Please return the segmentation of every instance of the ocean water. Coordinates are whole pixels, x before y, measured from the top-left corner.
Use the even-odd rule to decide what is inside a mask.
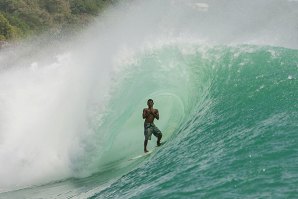
[[[298,42],[297,1],[162,1],[130,1],[109,9],[85,32],[59,44],[46,42],[29,41],[18,47],[0,51],[0,69],[0,198],[298,198],[298,147]],[[130,160],[143,153],[143,121],[141,115],[148,98],[153,99],[160,113],[160,120],[154,122],[161,130],[166,143],[159,148],[155,147],[155,137],[150,142],[148,147],[153,153],[138,159]]]

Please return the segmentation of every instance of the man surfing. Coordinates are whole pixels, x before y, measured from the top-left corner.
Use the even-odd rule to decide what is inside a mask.
[[[142,115],[145,120],[144,125],[144,134],[145,138],[144,145],[144,152],[146,153],[148,152],[147,147],[148,140],[151,140],[151,136],[152,134],[157,137],[157,146],[159,146],[161,145],[160,141],[162,137],[162,134],[160,130],[156,127],[154,123],[153,124],[155,117],[158,121],[159,119],[159,114],[158,110],[153,108],[153,105],[154,103],[152,99],[149,99],[147,102],[148,108],[144,108],[143,110],[143,114]]]

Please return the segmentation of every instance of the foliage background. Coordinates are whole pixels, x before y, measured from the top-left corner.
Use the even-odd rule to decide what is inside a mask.
[[[16,40],[27,36],[34,35],[47,31],[59,32],[60,30],[73,29],[79,25],[83,25],[86,24],[101,12],[105,7],[113,2],[113,0],[42,0],[0,0],[0,41],[7,41]]]

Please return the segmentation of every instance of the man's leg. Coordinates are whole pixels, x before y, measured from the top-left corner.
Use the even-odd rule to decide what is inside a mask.
[[[162,137],[162,134],[160,130],[154,125],[153,126],[153,133],[155,137],[156,135],[157,139],[157,146],[160,146],[161,145],[160,141]]]
[[[144,152],[147,153],[148,152],[147,147],[148,140],[145,139],[144,144]]]
[[[158,135],[157,146],[160,146],[161,145],[160,141],[162,137],[162,133],[161,133]]]

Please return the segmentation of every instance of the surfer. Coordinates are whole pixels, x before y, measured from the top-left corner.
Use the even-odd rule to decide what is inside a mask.
[[[142,115],[145,120],[144,125],[144,134],[145,138],[144,145],[144,151],[145,153],[148,152],[147,147],[148,140],[151,140],[151,136],[152,134],[157,137],[157,146],[159,146],[161,145],[160,141],[162,137],[162,134],[160,130],[156,127],[154,123],[153,124],[155,117],[158,121],[159,119],[159,114],[158,110],[153,108],[153,105],[154,103],[152,99],[149,99],[147,102],[148,108],[144,108],[143,110],[143,114]]]

